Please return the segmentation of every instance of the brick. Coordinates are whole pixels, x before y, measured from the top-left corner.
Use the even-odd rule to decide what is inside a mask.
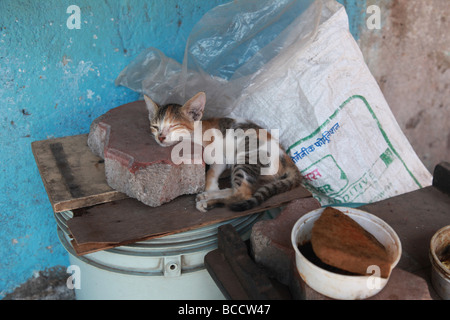
[[[326,264],[352,273],[363,275],[367,275],[367,268],[372,265],[380,266],[382,278],[388,278],[393,260],[389,255],[384,246],[371,234],[364,229],[355,221],[337,209],[328,207],[323,212],[319,219],[315,223],[312,229],[311,238],[312,248],[319,259]]]
[[[191,146],[190,151],[198,153],[191,156],[192,164],[175,164],[172,160],[171,154],[174,147],[162,147],[158,145],[150,131],[147,107],[143,101],[137,101],[113,109],[93,121],[88,138],[88,144],[92,152],[105,160],[105,171],[107,183],[113,188],[152,207],[159,206],[181,195],[198,193],[204,190],[205,182],[205,165],[203,161],[199,164],[194,164],[194,158],[201,159],[201,152],[197,152],[198,148]]]
[[[266,220],[258,222],[253,226],[250,239],[253,253],[253,257],[257,263],[265,267],[271,275],[275,277],[282,283],[286,285],[290,284],[291,262],[294,258],[294,251],[291,244],[291,231],[293,226],[300,217],[313,210],[320,208],[320,203],[315,199],[311,197],[292,201],[274,220]]]

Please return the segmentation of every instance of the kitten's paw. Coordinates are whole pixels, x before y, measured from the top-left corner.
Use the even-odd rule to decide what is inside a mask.
[[[208,199],[210,200],[205,200],[197,201],[196,203],[196,207],[199,211],[206,212],[219,207],[223,207],[225,204],[223,199]]]
[[[197,194],[196,198],[196,202],[197,202],[201,201],[206,200],[206,192],[202,192],[202,193]]]
[[[208,210],[208,204],[206,200],[198,200],[197,198],[196,202],[196,206],[197,210],[201,211],[202,212],[207,212]]]
[[[196,199],[196,201],[206,201],[212,199],[213,194],[212,193],[208,191],[204,191],[204,192],[197,194]]]

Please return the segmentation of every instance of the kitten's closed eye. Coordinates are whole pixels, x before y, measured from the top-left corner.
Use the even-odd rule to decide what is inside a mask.
[[[148,96],[144,96],[148,111],[149,111],[150,127],[151,131],[154,136],[156,141],[162,146],[169,146],[179,142],[182,137],[190,136],[194,127],[193,122],[201,119],[203,113],[203,109],[205,105],[205,93],[199,93],[192,98],[182,106],[178,104],[167,104],[161,107],[152,101]]]

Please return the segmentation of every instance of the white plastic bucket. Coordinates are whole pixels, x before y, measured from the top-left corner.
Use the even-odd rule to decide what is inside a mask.
[[[291,241],[295,253],[296,267],[301,277],[311,288],[324,295],[333,299],[348,300],[356,300],[365,299],[373,296],[380,292],[388,282],[389,278],[386,279],[372,275],[364,276],[355,276],[343,275],[331,272],[321,268],[310,261],[300,251],[297,246],[311,240],[311,232],[315,222],[321,215],[325,208],[321,208],[312,211],[299,219],[293,227],[291,235]],[[369,232],[382,244],[383,244],[393,259],[391,266],[391,271],[396,266],[400,259],[402,250],[400,239],[393,229],[385,222],[379,218],[367,212],[353,208],[337,207],[337,209],[347,215]]]
[[[75,284],[75,292],[77,300],[96,300],[100,299],[117,300],[135,299],[162,300],[178,299],[189,300],[201,300],[226,299],[223,295],[210,276],[204,265],[204,256],[209,252],[217,248],[217,230],[220,225],[231,223],[243,239],[247,239],[252,226],[263,214],[256,214],[181,233],[97,252],[81,256],[77,256],[71,244],[67,227],[67,220],[72,218],[72,212],[68,211],[55,214],[58,227],[58,235],[61,242],[69,254],[69,260],[79,274],[73,279],[80,282]]]

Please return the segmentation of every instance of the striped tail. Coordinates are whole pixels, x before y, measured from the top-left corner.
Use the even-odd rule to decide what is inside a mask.
[[[273,196],[277,195],[295,188],[299,186],[302,178],[300,174],[296,168],[285,175],[283,179],[279,179],[269,183],[262,186],[256,190],[251,198],[246,200],[241,200],[236,202],[228,203],[228,207],[233,211],[245,211],[253,208],[261,204],[268,199]]]

